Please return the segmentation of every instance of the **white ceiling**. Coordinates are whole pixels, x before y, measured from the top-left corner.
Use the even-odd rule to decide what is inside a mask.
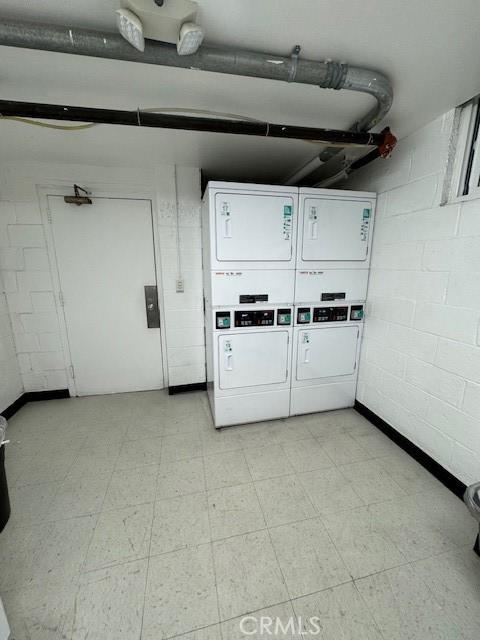
[[[480,91],[480,3],[476,0],[276,0],[199,0],[199,22],[205,27],[207,43],[288,54],[296,43],[302,46],[302,56],[314,59],[332,58],[383,71],[391,78],[395,94],[393,108],[383,124],[388,124],[402,137]],[[0,47],[0,94],[2,98],[118,108],[179,107],[207,108],[292,124],[326,127],[346,128],[374,103],[370,97],[343,91],[322,90],[315,87],[138,64]],[[316,147],[310,143],[223,135],[103,126],[81,133],[59,133],[2,121],[0,158],[63,161],[146,165],[151,162],[201,165],[207,175],[218,178],[280,181],[315,154]],[[114,9],[120,2],[104,0],[1,0],[0,17],[51,22],[110,31],[115,30]]]

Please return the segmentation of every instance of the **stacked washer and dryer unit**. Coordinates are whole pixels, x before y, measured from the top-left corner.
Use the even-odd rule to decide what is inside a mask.
[[[215,427],[280,418],[288,416],[353,406],[355,398],[357,367],[363,327],[363,312],[366,296],[376,195],[369,193],[232,183],[210,182],[205,191],[202,210],[204,288],[208,394]]]

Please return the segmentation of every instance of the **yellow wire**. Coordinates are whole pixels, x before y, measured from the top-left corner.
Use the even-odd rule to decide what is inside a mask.
[[[9,120],[46,128],[67,131],[75,131],[88,129],[97,126],[98,123],[90,123],[78,125],[64,126],[66,125],[58,125],[40,122],[32,119],[19,117],[15,116],[0,116],[0,119]]]
[[[140,109],[139,112],[161,113],[190,112],[205,115],[220,116],[235,119],[267,124],[264,121],[249,117],[236,114],[226,113],[208,110],[188,108],[164,108],[159,107],[153,108]],[[15,121],[45,128],[66,131],[77,131],[89,129],[98,125],[101,123],[89,123],[78,125],[70,125],[70,126],[50,124],[27,118],[12,116],[0,116],[0,119]],[[304,139],[303,142],[323,146],[327,145],[331,147],[338,147],[342,148],[348,146],[356,146],[363,147],[363,144],[349,143],[327,143],[314,140]]]

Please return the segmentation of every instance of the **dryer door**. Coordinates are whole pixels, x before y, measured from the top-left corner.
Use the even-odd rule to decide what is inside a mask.
[[[288,353],[289,333],[285,331],[275,331],[263,332],[247,331],[249,332],[218,336],[218,351],[219,383],[220,389],[230,389],[277,384],[286,382],[288,375]]]
[[[326,327],[302,330],[298,330],[296,380],[309,380],[351,375],[355,372],[357,347],[359,336],[359,328],[355,326],[331,327]]]
[[[221,262],[263,262],[272,261],[289,262],[292,258],[292,249],[294,237],[294,200],[291,196],[230,193],[217,193],[215,197],[216,239],[216,259]]]
[[[368,245],[370,229],[370,220],[373,208],[372,203],[368,201],[318,198],[308,197],[303,200],[303,222],[301,256],[303,261],[366,261],[368,254]]]

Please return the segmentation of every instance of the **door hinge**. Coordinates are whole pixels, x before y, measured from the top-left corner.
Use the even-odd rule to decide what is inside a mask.
[[[75,373],[73,365],[70,365],[69,368],[70,372],[70,376],[73,380],[75,377]]]
[[[60,291],[59,294],[59,303],[61,307],[64,307],[65,303],[64,296],[62,291]]]

